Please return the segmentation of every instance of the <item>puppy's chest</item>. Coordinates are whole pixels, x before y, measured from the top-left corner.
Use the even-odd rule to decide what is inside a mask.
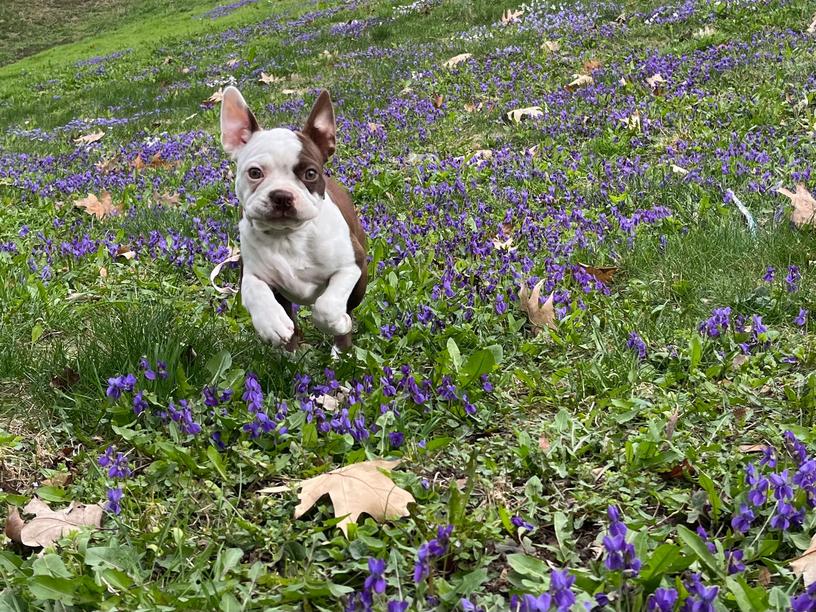
[[[279,239],[264,241],[253,241],[247,262],[253,274],[261,278],[271,286],[279,290],[290,300],[303,304],[311,304],[324,290],[332,273],[330,268],[321,256],[320,246],[306,237],[284,237]]]

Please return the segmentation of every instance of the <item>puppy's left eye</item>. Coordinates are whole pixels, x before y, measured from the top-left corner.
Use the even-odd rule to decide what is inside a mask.
[[[304,173],[303,177],[305,181],[311,182],[317,179],[318,177],[318,172],[314,169],[311,168],[307,170]]]
[[[263,173],[261,169],[256,167],[251,167],[248,171],[248,176],[252,179],[257,180],[263,177]]]

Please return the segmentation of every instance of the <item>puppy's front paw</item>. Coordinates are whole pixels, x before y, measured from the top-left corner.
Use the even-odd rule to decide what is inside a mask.
[[[313,314],[315,325],[324,332],[333,335],[345,335],[352,331],[352,322],[351,318],[347,313],[343,312],[338,316],[337,312],[327,311],[316,308]]]
[[[253,325],[261,339],[275,346],[280,346],[289,342],[294,334],[294,323],[286,315],[278,316],[274,314],[262,317],[253,317]]]

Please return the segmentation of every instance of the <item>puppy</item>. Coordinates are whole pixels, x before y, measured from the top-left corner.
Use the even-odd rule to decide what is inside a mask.
[[[352,339],[352,311],[363,299],[367,281],[366,238],[347,191],[323,173],[323,166],[335,151],[336,135],[335,117],[329,93],[322,90],[301,132],[279,128],[267,130],[261,129],[238,89],[231,86],[224,89],[220,121],[222,146],[237,163],[235,190],[241,205],[240,233],[242,266],[241,289],[242,303],[251,316],[254,328],[263,340],[295,350],[299,339],[293,316],[292,304],[310,305],[315,326],[333,336],[336,349],[349,349]]]

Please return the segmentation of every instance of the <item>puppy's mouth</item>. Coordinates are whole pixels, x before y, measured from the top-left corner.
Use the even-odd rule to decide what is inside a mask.
[[[295,229],[304,224],[305,220],[298,218],[295,214],[280,213],[276,214],[270,214],[263,217],[251,217],[247,216],[247,218],[253,228],[263,232],[277,231]]]

